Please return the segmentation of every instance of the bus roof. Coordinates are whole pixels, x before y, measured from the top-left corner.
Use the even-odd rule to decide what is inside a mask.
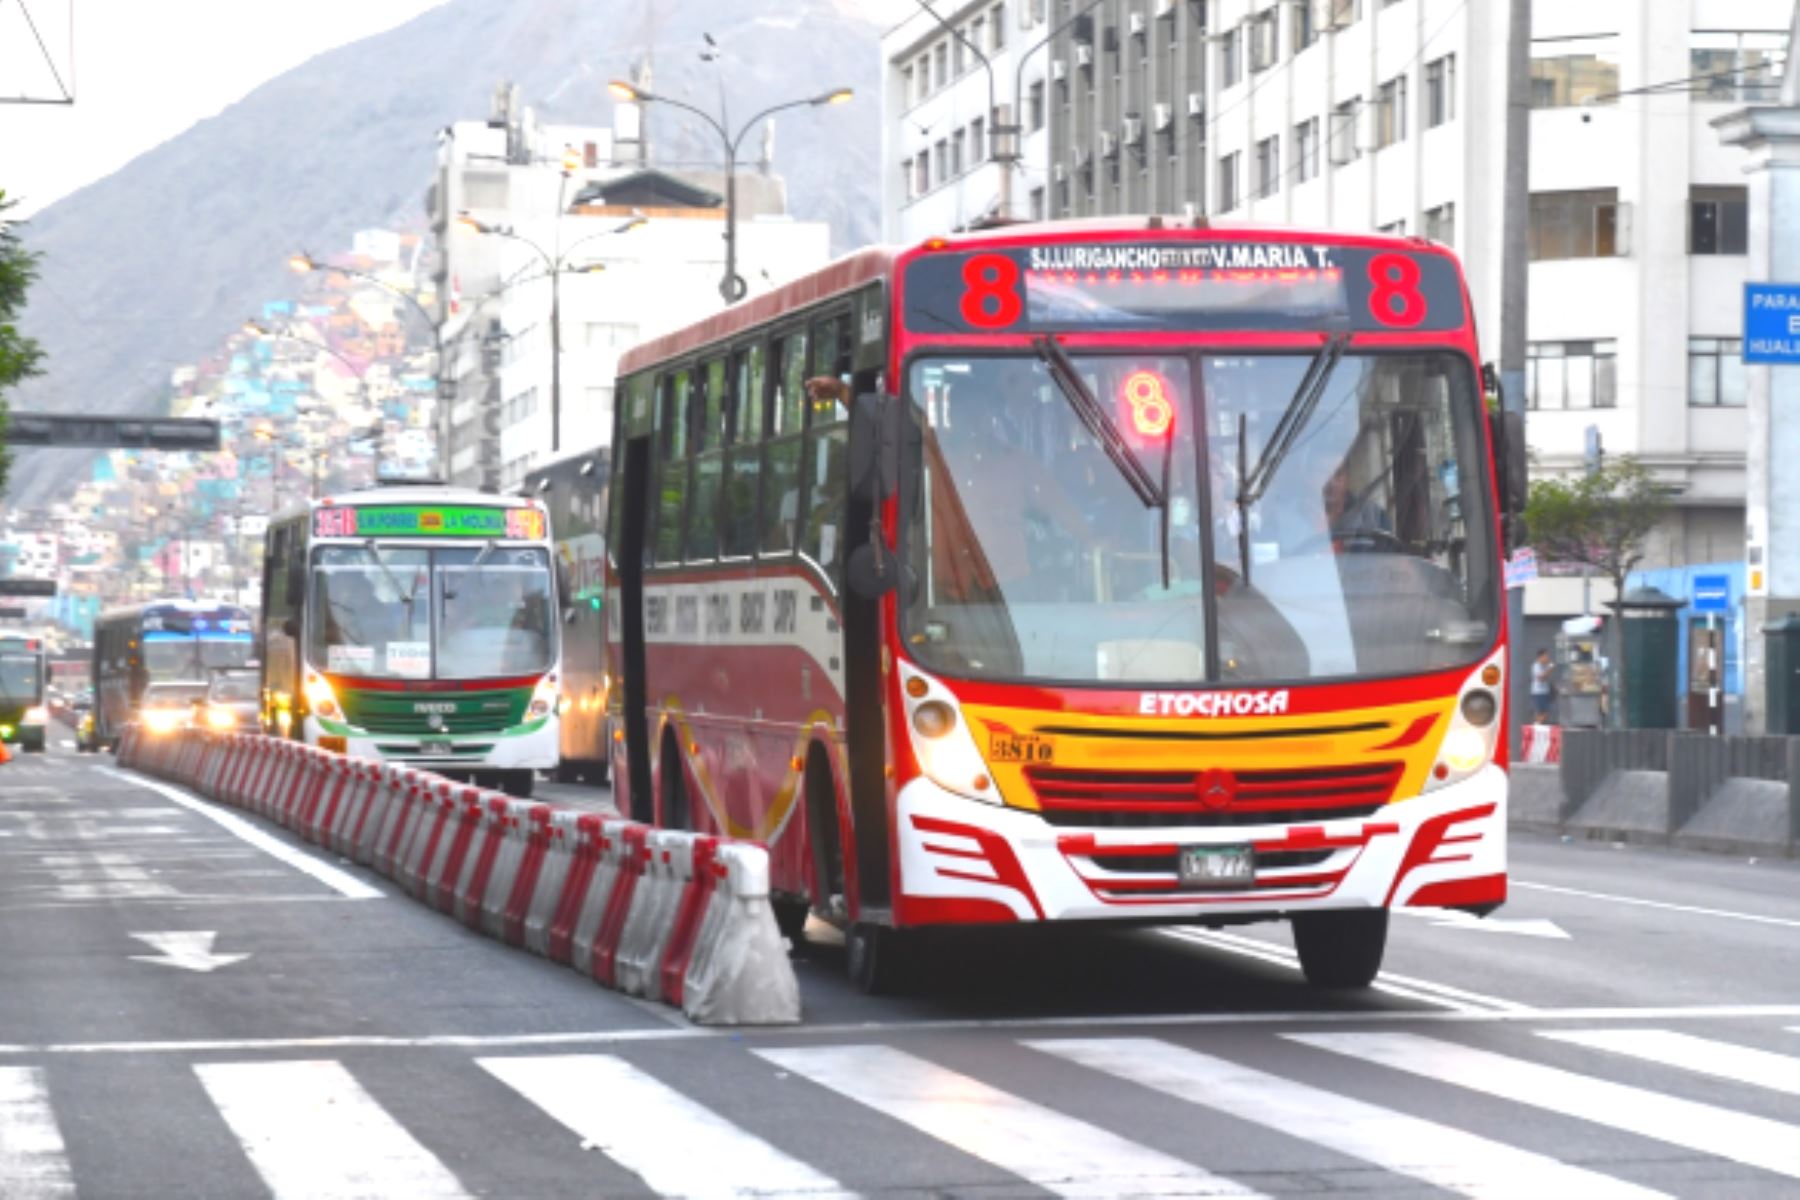
[[[416,485],[381,486],[328,496],[310,501],[307,508],[373,505],[453,505],[515,508],[528,505],[528,499],[520,496],[445,485]],[[301,510],[295,509],[292,515],[297,515]]]
[[[230,610],[248,615],[249,607],[240,604],[170,597],[115,606],[102,611],[97,619],[101,622],[133,618],[151,610],[171,610],[191,612],[212,612],[222,610]]]
[[[850,291],[872,280],[886,278],[901,261],[921,252],[977,246],[1088,240],[1112,237],[1192,237],[1199,240],[1327,243],[1348,246],[1451,252],[1426,238],[1247,223],[1217,222],[1202,218],[1189,224],[1173,217],[1115,216],[1010,224],[932,238],[915,246],[876,246],[857,251],[756,298],[732,306],[698,322],[635,346],[622,357],[618,370],[621,377],[662,361],[675,359],[779,318],[783,314]]]

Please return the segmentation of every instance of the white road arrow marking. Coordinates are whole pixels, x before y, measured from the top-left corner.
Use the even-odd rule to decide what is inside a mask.
[[[204,973],[247,959],[250,953],[216,955],[211,950],[217,935],[215,931],[170,931],[166,932],[137,932],[129,935],[159,951],[158,955],[139,955],[127,956],[134,960]]]
[[[1490,917],[1482,918],[1469,913],[1448,909],[1414,909],[1397,908],[1390,910],[1401,915],[1425,918],[1434,926],[1459,928],[1491,933],[1510,934],[1556,940],[1572,940],[1571,935],[1548,919],[1525,919],[1513,920]]]

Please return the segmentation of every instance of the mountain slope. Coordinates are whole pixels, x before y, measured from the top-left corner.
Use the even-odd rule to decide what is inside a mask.
[[[345,245],[356,230],[376,226],[420,227],[438,130],[454,120],[484,118],[496,83],[512,79],[544,122],[604,124],[611,120],[605,84],[650,52],[657,90],[714,110],[721,67],[734,120],[779,101],[841,85],[858,89],[851,105],[782,114],[775,157],[797,216],[831,221],[840,250],[878,236],[879,59],[876,28],[826,0],[453,0],[400,27],[318,57],[264,85],[230,108],[37,214],[24,236],[45,258],[23,326],[47,351],[47,376],[19,392],[19,410],[147,412],[158,404],[169,367],[204,353],[269,297],[292,294],[284,258],[301,246],[323,254]],[[696,119],[652,105],[649,128],[659,157],[686,163],[717,163],[717,136]],[[42,503],[65,471],[82,469],[80,454],[60,451],[17,455],[9,499],[21,504]],[[710,32],[727,51],[720,64],[700,62],[701,31]]]

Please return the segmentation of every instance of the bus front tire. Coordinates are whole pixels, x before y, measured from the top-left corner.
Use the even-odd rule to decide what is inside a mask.
[[[775,896],[770,899],[779,932],[797,946],[804,941],[804,932],[811,914],[811,903],[803,897]]]
[[[1291,920],[1293,940],[1306,980],[1315,987],[1337,989],[1358,989],[1368,987],[1379,972],[1384,955],[1389,921],[1388,910],[1380,909],[1332,911],[1295,914]]]
[[[905,934],[891,927],[860,922],[850,925],[846,935],[846,968],[852,981],[860,991],[870,995],[894,995],[903,991],[910,977],[909,940]]]
[[[534,790],[535,772],[528,770],[510,770],[501,772],[499,781],[501,790],[508,795],[518,799],[531,799]]]

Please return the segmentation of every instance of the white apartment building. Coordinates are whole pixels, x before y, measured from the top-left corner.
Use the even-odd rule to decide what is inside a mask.
[[[882,35],[883,76],[883,236],[889,242],[913,242],[959,229],[999,214],[1003,184],[996,153],[1005,154],[1006,144],[997,144],[994,126],[1017,123],[1021,167],[1013,172],[1009,215],[1016,219],[1040,219],[1047,215],[1047,156],[1049,143],[1047,13],[1052,0],[943,0],[932,4],[942,22],[920,9]]]
[[[561,454],[605,444],[610,437],[613,381],[619,357],[632,345],[716,311],[726,262],[722,172],[663,173],[650,165],[635,105],[618,104],[613,128],[538,126],[509,89],[501,89],[489,122],[459,122],[441,134],[438,176],[426,201],[438,243],[437,272],[449,402],[443,436],[449,481],[496,490],[513,488],[531,468]],[[823,264],[830,252],[828,225],[788,218],[784,185],[763,164],[737,174],[736,269],[754,295]],[[561,355],[552,357],[552,310]]]

